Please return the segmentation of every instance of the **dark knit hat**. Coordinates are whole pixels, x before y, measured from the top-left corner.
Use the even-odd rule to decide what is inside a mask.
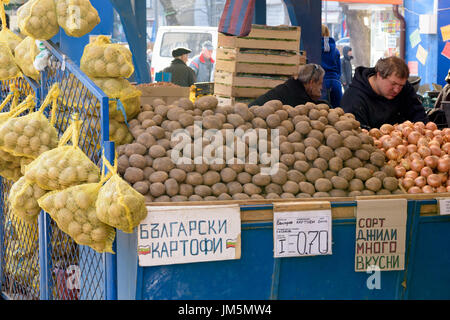
[[[182,55],[191,53],[191,50],[190,50],[186,48],[180,47],[178,48],[177,48],[173,50],[172,51],[172,55],[173,57],[177,57],[182,56]]]

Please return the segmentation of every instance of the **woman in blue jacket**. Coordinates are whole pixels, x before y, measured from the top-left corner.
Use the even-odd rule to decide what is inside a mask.
[[[333,108],[339,107],[342,96],[342,88],[340,80],[341,75],[341,71],[340,54],[338,49],[336,48],[335,41],[330,35],[328,27],[322,24],[322,48],[321,65],[325,71],[324,82],[324,90],[322,98],[329,101]]]

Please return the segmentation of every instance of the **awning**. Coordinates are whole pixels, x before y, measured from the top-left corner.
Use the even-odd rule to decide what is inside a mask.
[[[403,0],[322,0],[325,1],[334,1],[339,2],[354,3],[358,3],[377,4],[386,4],[401,5],[403,4]]]

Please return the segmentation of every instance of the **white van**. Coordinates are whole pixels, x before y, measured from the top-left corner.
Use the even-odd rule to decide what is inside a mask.
[[[172,50],[178,47],[184,47],[189,49],[192,51],[189,55],[188,65],[192,59],[201,52],[203,43],[208,40],[211,41],[215,49],[217,48],[218,31],[217,27],[191,26],[161,26],[158,29],[156,38],[153,49],[151,61],[151,73],[152,79],[154,82],[155,74],[168,67],[173,59],[172,54]],[[215,60],[216,50],[213,51],[213,58]]]

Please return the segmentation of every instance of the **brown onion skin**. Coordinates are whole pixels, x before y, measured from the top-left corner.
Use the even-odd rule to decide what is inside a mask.
[[[416,171],[410,170],[406,172],[404,176],[406,178],[416,179],[419,175],[420,174]]]
[[[415,179],[414,178],[415,185],[421,188],[426,185],[427,181],[425,177],[419,176]]]
[[[425,165],[431,168],[431,169],[435,169],[436,168],[438,163],[439,157],[432,155],[424,158]]]
[[[407,190],[415,185],[414,180],[411,178],[404,178],[401,183],[402,183],[402,186]]]
[[[431,186],[430,185],[426,185],[422,188],[422,192],[425,193],[435,193],[435,189]]]
[[[427,184],[435,188],[439,187],[440,186],[442,182],[441,177],[437,174],[432,174],[428,176],[426,182],[427,180]]]
[[[415,194],[422,193],[422,189],[421,188],[417,186],[414,186],[412,187],[408,190],[409,195],[410,194]]]
[[[441,158],[438,160],[437,169],[439,171],[444,173],[449,171],[450,164],[450,160],[448,159]]]
[[[420,175],[426,177],[426,178],[432,174],[433,174],[433,170],[429,167],[426,166],[422,168],[420,172]]]

